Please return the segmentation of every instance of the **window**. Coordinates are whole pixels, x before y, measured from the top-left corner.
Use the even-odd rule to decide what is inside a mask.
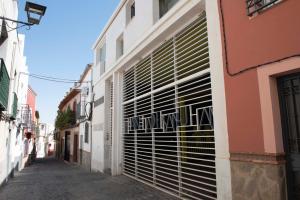
[[[100,64],[100,75],[104,74],[105,72],[105,67],[106,63],[105,65],[106,55],[106,45],[105,43],[103,44],[97,49],[96,54],[96,63],[98,67]]]
[[[166,14],[178,1],[179,0],[159,0],[159,14],[160,18]]]
[[[131,5],[130,10],[131,16],[131,20],[134,16],[135,18],[135,3],[134,1]]]
[[[246,0],[247,4],[247,8],[248,16],[252,16],[252,15],[268,8],[272,6],[281,1],[282,0]]]
[[[89,125],[86,121],[85,126],[85,132],[84,133],[85,143],[88,143],[89,141]]]
[[[8,37],[7,28],[6,29],[6,24],[5,20],[2,20],[2,23],[0,37],[0,47]]]
[[[116,59],[119,59],[124,53],[124,45],[123,34],[117,39],[116,44]]]
[[[129,0],[126,5],[126,25],[128,25],[132,20],[135,16],[136,15],[135,2],[134,0]]]
[[[100,75],[104,74],[105,72],[105,66],[106,50],[106,44],[104,44],[100,49],[99,55],[100,57]]]

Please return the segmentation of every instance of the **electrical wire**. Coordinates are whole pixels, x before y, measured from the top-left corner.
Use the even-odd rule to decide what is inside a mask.
[[[78,83],[79,81],[76,82],[72,81],[65,81],[61,80],[49,79],[45,78],[32,75],[27,75],[29,76],[33,78],[34,78],[47,81],[51,82],[64,83],[71,83],[69,84],[74,83]]]
[[[58,80],[67,81],[74,82],[78,82],[78,80],[70,79],[62,78],[58,78],[50,76],[43,75],[30,73],[31,74],[27,73],[23,73],[23,74],[32,76],[36,76],[44,78]]]
[[[66,83],[88,83],[91,81],[84,81],[69,79],[61,78],[57,78],[50,76],[41,75],[37,74],[32,74],[21,72],[21,74],[27,75],[27,76],[41,80],[49,81],[49,82]]]
[[[228,50],[226,37],[225,22],[223,7],[223,0],[219,0],[219,6],[221,17],[221,26],[223,30],[222,31],[224,47],[224,52],[225,56],[224,61],[225,59],[225,66],[227,74],[232,77],[239,75],[248,71],[271,64],[279,62],[292,58],[300,57],[300,54],[298,53],[278,59],[266,62],[261,64],[248,67],[236,72],[231,72],[229,66]]]

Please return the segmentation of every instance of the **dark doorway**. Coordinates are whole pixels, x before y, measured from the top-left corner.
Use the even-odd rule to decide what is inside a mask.
[[[70,161],[70,133],[71,132],[67,131],[65,133],[65,145],[64,156],[64,160],[69,161]]]
[[[78,152],[78,135],[74,135],[74,141],[73,156],[73,162],[78,162],[78,154],[77,156]]]
[[[278,79],[278,88],[281,107],[281,115],[283,131],[283,138],[286,155],[287,165],[287,174],[288,194],[289,200],[300,199],[300,73],[282,77]]]

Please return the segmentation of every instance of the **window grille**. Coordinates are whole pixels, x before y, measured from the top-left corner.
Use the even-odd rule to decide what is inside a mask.
[[[272,6],[281,1],[282,0],[246,0],[248,16],[252,16],[252,15],[261,11]]]
[[[85,132],[84,133],[85,143],[89,143],[89,124],[87,121],[85,124]]]
[[[18,109],[18,98],[16,93],[14,93],[14,98],[12,108],[12,114],[11,118],[14,119],[18,118],[17,117]]]
[[[212,100],[209,67],[208,42],[205,16],[202,16],[182,31],[166,42],[144,59],[124,73],[124,91],[123,114],[124,119],[123,130],[123,140],[124,150],[123,154],[124,174],[131,177],[172,193],[182,198],[191,199],[217,199],[215,163],[215,149]]]

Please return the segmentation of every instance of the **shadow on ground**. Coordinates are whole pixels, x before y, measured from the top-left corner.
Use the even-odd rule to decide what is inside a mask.
[[[0,190],[0,199],[3,200],[172,200],[176,198],[133,180],[127,177],[123,176],[112,177],[98,173],[91,173],[86,171],[75,165],[67,164],[61,161],[51,158],[42,160],[38,158],[34,164],[20,172],[15,174],[15,178],[9,181],[9,183]]]

